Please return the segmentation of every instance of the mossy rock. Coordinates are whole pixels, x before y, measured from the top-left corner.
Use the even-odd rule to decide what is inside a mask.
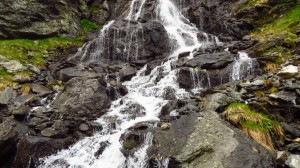
[[[135,140],[131,139],[127,139],[129,140],[125,140],[123,143],[123,148],[127,150],[130,150],[136,147],[138,144]]]

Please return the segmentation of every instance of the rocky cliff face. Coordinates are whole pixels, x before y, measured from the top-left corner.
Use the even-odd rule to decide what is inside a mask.
[[[0,2],[0,13],[1,17],[0,22],[0,38],[37,38],[53,36],[66,36],[73,37],[79,33],[80,27],[80,18],[87,16],[88,12],[86,1],[82,0],[56,0],[51,2],[40,0],[31,0],[27,1],[21,0],[4,0]]]

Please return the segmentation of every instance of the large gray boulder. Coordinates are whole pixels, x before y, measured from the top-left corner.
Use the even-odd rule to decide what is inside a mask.
[[[221,120],[216,112],[208,110],[199,114],[193,114],[188,116],[184,116],[177,120],[171,122],[170,130],[157,130],[153,131],[156,145],[152,151],[154,152],[152,157],[157,159],[161,158],[172,157],[169,164],[176,168],[178,167],[187,168],[209,168],[213,167],[222,168],[227,168],[231,167],[240,168],[250,168],[255,167],[259,168],[268,167],[274,167],[272,160],[272,154],[249,138],[246,138],[241,131],[228,127],[228,125]]]
[[[0,92],[0,104],[5,104],[3,105],[9,104],[10,100],[16,97],[17,96],[17,92],[11,88],[9,87],[5,88],[5,90],[1,91]]]
[[[31,38],[42,37],[57,36],[61,35],[66,36],[75,36],[80,29],[80,17],[87,13],[87,5],[85,0],[52,0],[51,2],[42,0],[2,0],[0,3],[0,38],[8,38],[27,37]]]
[[[67,84],[66,82],[65,88],[52,103],[52,107],[57,109],[64,115],[74,117],[85,117],[89,118],[98,117],[105,113],[107,108],[110,106],[110,100],[107,93],[105,87],[101,83],[101,79],[91,79],[80,77],[76,77],[71,79]]]
[[[225,51],[223,52],[204,54],[195,54],[194,58],[193,58],[189,60],[185,63],[185,66],[190,67],[200,67],[203,69],[217,69],[226,67],[226,66],[234,61],[234,55],[228,52]]]

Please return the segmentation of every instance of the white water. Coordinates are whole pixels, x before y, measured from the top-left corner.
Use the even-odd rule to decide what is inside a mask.
[[[120,150],[122,147],[120,140],[121,135],[125,133],[127,129],[140,122],[147,121],[159,121],[158,116],[163,105],[167,103],[163,98],[166,88],[173,88],[175,91],[175,96],[180,99],[190,96],[189,93],[179,87],[177,83],[177,70],[171,70],[171,62],[177,59],[178,53],[189,51],[191,52],[200,47],[204,47],[208,45],[214,45],[219,41],[215,37],[210,40],[199,41],[197,37],[198,30],[184,17],[170,0],[157,0],[157,18],[163,25],[168,33],[169,37],[172,41],[174,52],[170,54],[168,61],[153,69],[150,74],[146,76],[145,73],[147,66],[141,69],[131,81],[123,83],[128,89],[127,95],[113,102],[108,112],[96,121],[103,126],[103,130],[95,133],[92,137],[87,137],[81,140],[66,150],[63,150],[54,155],[40,159],[41,163],[40,168],[59,168],[64,167],[79,168],[119,168],[123,167],[134,168],[142,168],[146,166],[147,156],[147,149],[152,143],[153,136],[149,133],[145,135],[145,139],[143,144],[133,155],[126,159]],[[142,11],[145,0],[137,7],[137,0],[133,0],[127,18],[129,20],[136,20]],[[127,113],[129,107],[138,104],[141,108],[138,114]],[[101,146],[101,142],[105,142],[108,144],[102,154],[98,157],[94,155]],[[111,22],[102,29],[99,39],[105,36],[105,32],[113,22]],[[162,163],[163,167],[167,167],[169,160],[165,159],[166,160]],[[163,78],[158,80],[160,74],[164,74]],[[138,7],[138,12],[134,12]],[[83,54],[84,59],[87,54]],[[197,77],[193,75],[196,81]]]
[[[152,144],[152,135],[148,134],[142,147],[132,156],[126,159],[121,152],[122,145],[120,141],[120,136],[129,128],[142,121],[159,121],[158,116],[162,106],[168,102],[162,98],[165,92],[165,88],[170,87],[175,89],[177,98],[183,98],[190,95],[184,89],[180,89],[176,81],[176,70],[171,71],[170,63],[177,59],[178,54],[185,51],[192,51],[199,47],[208,45],[207,41],[203,42],[198,41],[197,36],[198,30],[192,25],[182,16],[177,8],[172,4],[170,0],[158,0],[158,18],[164,26],[173,42],[175,51],[170,55],[170,59],[162,65],[153,69],[150,75],[145,76],[146,66],[130,81],[123,84],[128,88],[129,93],[120,99],[113,102],[108,113],[97,120],[103,126],[103,130],[90,137],[85,138],[81,140],[67,150],[63,150],[54,155],[41,159],[42,163],[39,167],[49,167],[53,168],[68,165],[72,167],[92,167],[115,168],[121,167],[138,168],[146,166],[147,149]],[[122,113],[128,106],[138,104],[143,108],[140,112],[140,117],[134,117],[130,114]],[[97,158],[93,155],[100,147],[100,142],[108,142],[109,144],[101,155]],[[134,3],[132,3],[128,18],[132,18],[136,19],[141,12],[133,14]],[[158,83],[156,80],[161,73],[166,74]],[[113,119],[116,128],[110,127]],[[100,32],[105,32],[105,28],[109,27],[110,23]],[[142,10],[143,2],[140,8]]]
[[[253,60],[249,57],[247,53],[243,52],[238,52],[238,57],[235,61],[232,70],[232,80],[239,80],[244,78],[252,74],[253,74]]]

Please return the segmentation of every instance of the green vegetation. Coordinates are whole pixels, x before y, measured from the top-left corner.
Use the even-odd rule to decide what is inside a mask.
[[[125,140],[123,144],[123,148],[129,150],[130,150],[136,147],[137,145],[136,141],[131,139],[127,139],[129,140]]]
[[[79,40],[82,40],[86,35],[89,31],[93,30],[97,30],[101,28],[100,25],[97,24],[90,21],[86,19],[84,19],[80,21],[81,31],[80,35],[76,38]]]
[[[273,72],[284,62],[292,56],[292,52],[296,47],[295,42],[298,38],[296,34],[296,31],[300,30],[300,5],[299,0],[296,5],[292,9],[270,23],[269,23],[254,30],[250,35],[251,38],[257,40],[261,43],[258,48],[257,53],[259,56],[268,57],[268,60],[265,61],[264,70],[268,72]]]
[[[73,45],[77,45],[78,46],[82,44],[82,42],[77,40],[70,39],[61,37],[53,37],[51,38],[50,38],[39,40],[20,39],[10,40],[1,40],[0,43],[0,55],[2,55],[10,60],[16,60],[25,65],[28,64],[32,64],[36,66],[42,66],[44,63],[44,58],[54,56],[56,51],[58,50],[62,51],[67,48]]]
[[[53,57],[57,56],[57,53],[62,52],[66,49],[71,46],[79,46],[83,43],[79,40],[70,39],[62,37],[53,37],[51,38],[35,40],[25,39],[4,40],[0,40],[0,55],[4,56],[8,60],[15,60],[19,62],[25,66],[31,64],[38,67],[42,67],[45,63],[44,59],[48,57]],[[16,84],[12,81],[12,77],[17,74],[22,76],[27,75],[25,76],[32,75],[28,72],[9,73],[4,69],[0,67],[0,81],[1,87],[12,86]]]
[[[249,0],[247,1],[242,5],[239,7],[239,10],[241,10],[251,6],[256,6],[261,5],[267,3],[267,0]]]
[[[84,19],[80,21],[80,24],[83,31],[96,30],[97,30],[101,27],[98,25],[97,24],[85,19]]]
[[[246,135],[250,137],[270,151],[274,151],[274,145],[272,141],[272,137],[274,136],[278,137],[281,142],[283,139],[283,135],[284,135],[282,127],[280,123],[276,121],[270,119],[265,115],[261,113],[255,111],[251,109],[248,105],[242,103],[238,103],[236,102],[231,104],[230,104],[223,113],[226,119],[240,127]]]

